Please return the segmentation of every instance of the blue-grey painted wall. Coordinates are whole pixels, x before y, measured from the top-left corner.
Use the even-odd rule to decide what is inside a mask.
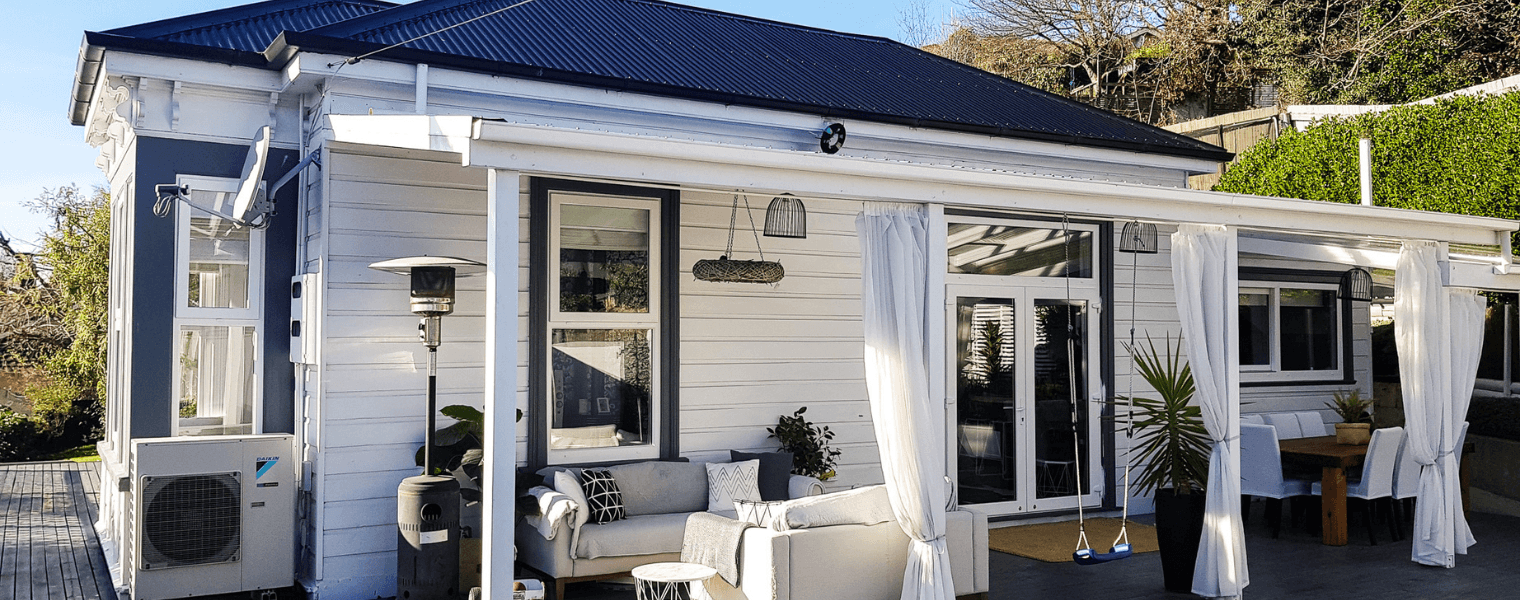
[[[172,436],[172,379],[174,354],[175,218],[155,216],[152,209],[156,200],[155,185],[174,183],[179,175],[231,178],[240,177],[248,146],[146,137],[137,137],[134,246],[129,251],[133,267],[132,371],[129,376],[131,392],[131,432],[133,438]],[[294,433],[294,375],[288,358],[289,282],[295,271],[297,184],[287,185],[276,198],[277,214],[265,233],[263,324],[262,329],[264,372],[262,388],[264,431],[270,433]],[[295,151],[270,149],[265,181],[270,185],[300,160]]]

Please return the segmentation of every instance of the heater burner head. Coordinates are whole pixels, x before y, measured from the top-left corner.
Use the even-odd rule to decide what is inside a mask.
[[[456,294],[455,281],[457,277],[467,277],[483,273],[487,265],[471,260],[448,257],[433,257],[424,256],[389,260],[371,264],[369,268],[410,276],[410,312],[424,316],[433,317],[451,314]]]

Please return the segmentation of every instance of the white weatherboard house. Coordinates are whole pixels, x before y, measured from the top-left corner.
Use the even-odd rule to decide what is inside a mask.
[[[1183,335],[1216,448],[1210,523],[1197,585],[1207,595],[1233,595],[1247,580],[1215,560],[1241,539],[1230,514],[1237,413],[1320,410],[1335,391],[1371,388],[1368,305],[1341,299],[1337,289],[1351,268],[1399,269],[1400,319],[1426,327],[1401,338],[1406,386],[1412,437],[1429,444],[1429,497],[1439,499],[1461,414],[1463,348],[1475,344],[1466,309],[1448,308],[1444,289],[1471,306],[1469,289],[1520,290],[1509,265],[1513,221],[1193,191],[1184,182],[1230,158],[1218,148],[1084,106],[892,42],[646,0],[539,0],[513,8],[504,0],[276,0],[85,35],[70,109],[111,181],[113,225],[108,433],[102,445],[101,531],[117,568],[133,569],[134,440],[284,433],[293,435],[295,581],[322,600],[395,594],[396,491],[422,439],[426,357],[407,306],[407,280],[367,268],[376,261],[415,255],[454,256],[488,263],[488,276],[461,280],[457,311],[444,319],[438,403],[484,407],[488,434],[484,587],[499,599],[511,585],[514,468],[658,459],[727,460],[727,451],[774,448],[765,429],[803,405],[843,452],[829,491],[889,482],[903,520],[905,491],[944,500],[935,472],[952,477],[955,501],[999,519],[1119,505],[1127,436],[1114,430],[1104,398],[1129,390],[1128,323],[1142,339]],[[759,237],[766,256],[787,269],[775,286],[697,281],[691,266],[733,250],[749,260],[767,203],[785,193],[807,206],[806,238]],[[307,156],[316,159],[276,194],[266,228],[240,227],[159,193],[155,186],[187,186],[191,202],[226,204],[238,189],[250,143],[268,126],[266,180],[271,186]],[[1420,517],[1450,526],[1424,560],[1441,564],[1463,550],[1465,524],[1434,510]],[[1121,228],[1136,221],[1160,227],[1158,254],[1118,252]],[[996,325],[1002,386],[987,384],[990,323]],[[836,122],[848,132],[836,153],[823,152],[819,135]],[[1075,449],[1067,423],[1073,395],[1082,416]],[[901,475],[915,456],[921,477]],[[648,360],[620,360],[632,347]]]

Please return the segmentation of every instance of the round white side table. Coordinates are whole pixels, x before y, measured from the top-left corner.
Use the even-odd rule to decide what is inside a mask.
[[[685,600],[691,598],[691,584],[709,579],[717,575],[717,571],[713,568],[697,564],[677,562],[647,564],[633,569],[631,573],[636,581],[636,594],[638,600]],[[686,592],[683,596],[680,590],[684,587]]]

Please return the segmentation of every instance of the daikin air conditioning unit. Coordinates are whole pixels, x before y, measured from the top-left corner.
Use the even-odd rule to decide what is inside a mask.
[[[135,440],[132,448],[130,529],[133,533],[124,570],[133,600],[150,600],[273,589],[294,585],[295,564],[295,510],[297,474],[294,440],[292,435],[253,435],[164,438]]]

